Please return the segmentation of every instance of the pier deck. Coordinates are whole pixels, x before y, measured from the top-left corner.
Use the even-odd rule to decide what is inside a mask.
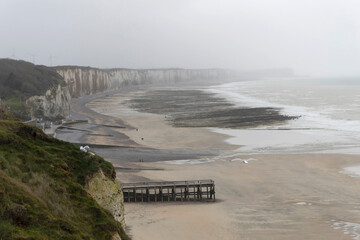
[[[124,197],[124,202],[154,202],[161,201],[159,202],[168,201],[215,201],[215,184],[213,180],[195,180],[191,181],[180,181],[158,182],[149,182],[127,183],[121,184],[123,189]]]

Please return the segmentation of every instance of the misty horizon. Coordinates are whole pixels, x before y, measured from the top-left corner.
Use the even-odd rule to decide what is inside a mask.
[[[2,31],[2,43],[0,47],[0,58],[20,59],[42,65],[51,66],[66,65],[89,66],[99,68],[129,68],[142,69],[165,68],[188,68],[192,69],[217,68],[231,69],[245,71],[260,69],[268,69],[291,68],[298,75],[329,76],[360,76],[360,50],[359,39],[360,27],[359,2],[355,1],[288,1],[282,0],[260,1],[221,1],[217,0],[179,1],[146,0],[126,1],[87,1],[81,0],[72,2],[70,6],[61,1],[5,1],[0,2],[0,16]]]

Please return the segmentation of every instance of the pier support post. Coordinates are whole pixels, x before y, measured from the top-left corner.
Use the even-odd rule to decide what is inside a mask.
[[[183,201],[183,187],[181,187],[181,201]]]
[[[154,192],[155,202],[157,202],[157,198],[156,187],[154,187]]]
[[[163,189],[164,188],[160,187],[159,192],[160,198],[163,203]]]
[[[176,201],[175,191],[175,187],[172,187],[172,200],[175,201]]]

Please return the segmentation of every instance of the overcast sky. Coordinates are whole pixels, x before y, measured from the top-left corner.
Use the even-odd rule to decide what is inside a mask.
[[[217,67],[245,70],[249,69],[291,67],[299,74],[360,76],[360,0],[355,0],[0,0],[0,58],[9,57],[33,61],[37,64],[54,65],[79,65],[99,67],[157,68],[164,67],[205,68]]]

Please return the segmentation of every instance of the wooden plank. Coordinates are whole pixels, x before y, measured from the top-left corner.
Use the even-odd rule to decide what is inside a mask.
[[[123,188],[144,187],[151,186],[175,186],[173,185],[177,186],[196,185],[212,185],[214,181],[210,180],[198,180],[196,181],[182,181],[164,182],[147,182],[129,183],[125,183],[121,184]]]

